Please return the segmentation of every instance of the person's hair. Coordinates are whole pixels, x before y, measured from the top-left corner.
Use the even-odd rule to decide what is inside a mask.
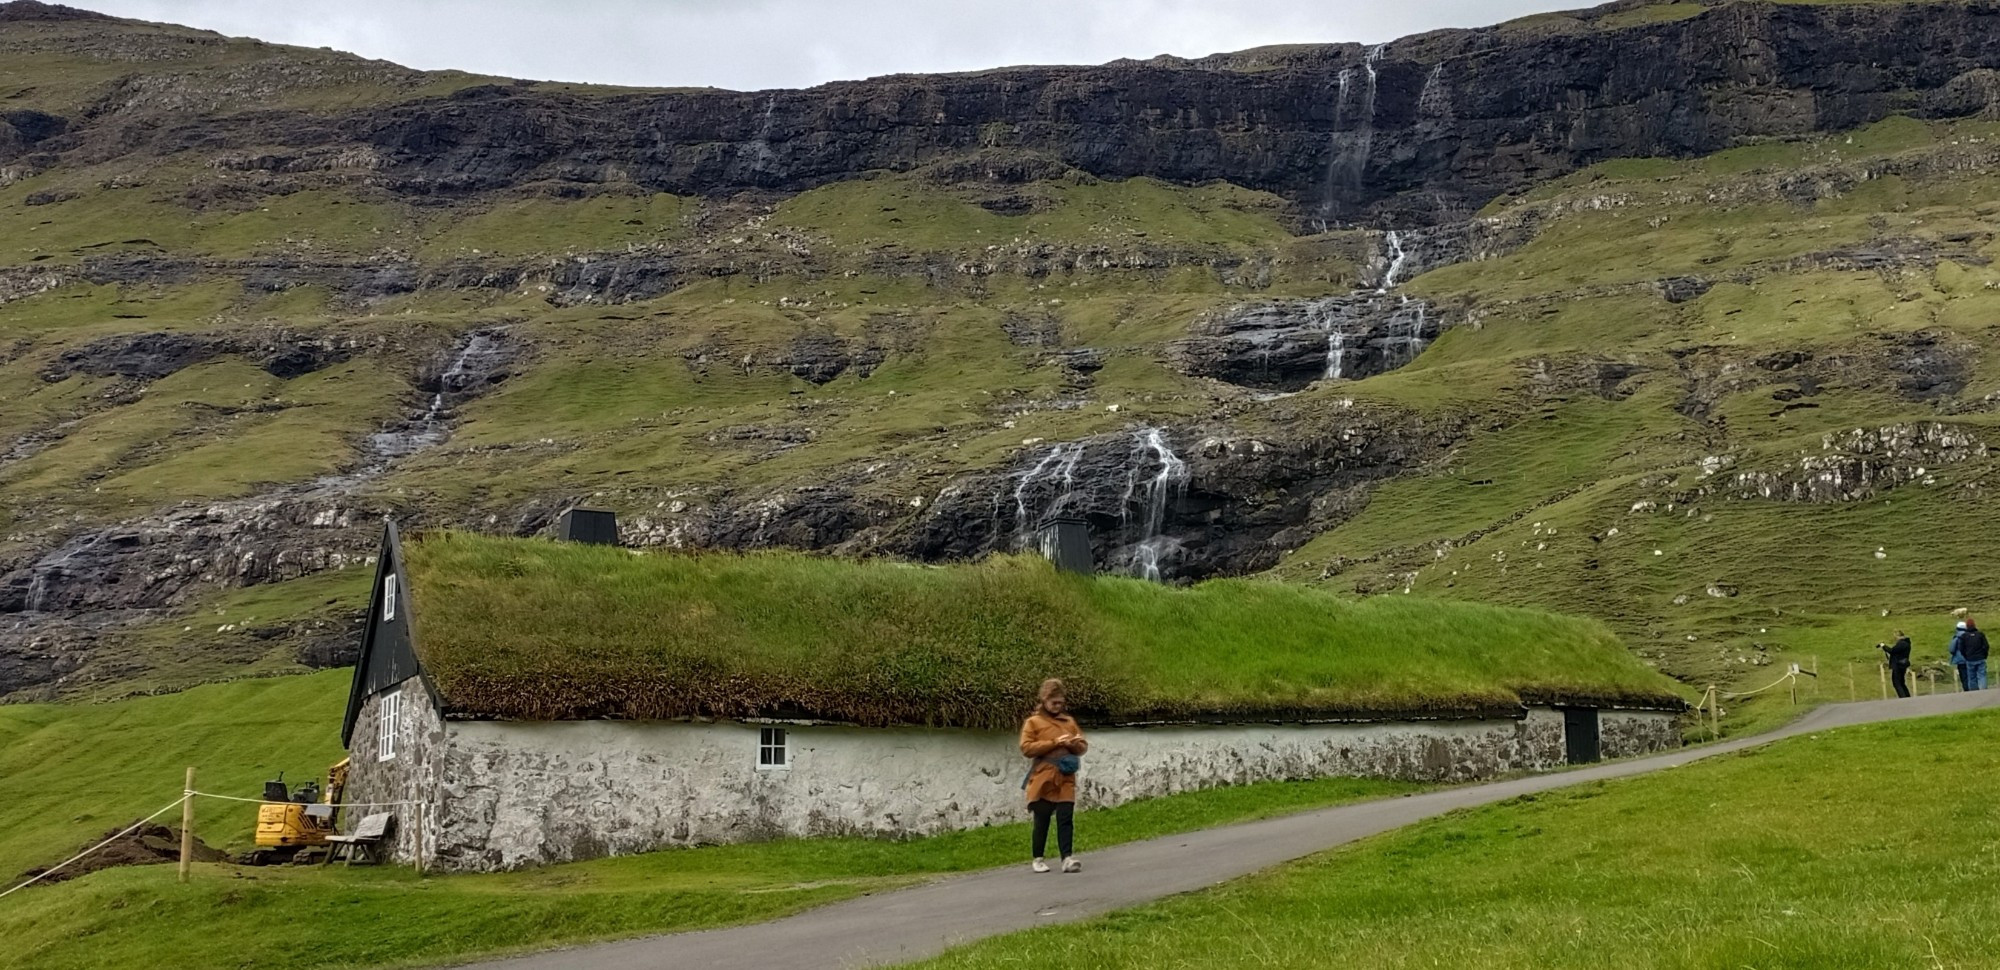
[[[1066,699],[1066,693],[1065,686],[1062,680],[1057,678],[1049,678],[1042,682],[1038,691],[1038,697],[1037,710],[1044,709],[1049,699],[1060,697]]]
[[[1895,632],[1897,637],[1901,638],[1907,635],[1902,629],[1897,629]]]
[[[1977,630],[1977,625],[1975,620],[1972,616],[1968,615],[1964,619],[1964,625],[1969,630]]]

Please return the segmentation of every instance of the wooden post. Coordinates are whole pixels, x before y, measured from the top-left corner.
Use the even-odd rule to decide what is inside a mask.
[[[412,814],[414,835],[414,848],[413,852],[415,869],[420,876],[424,873],[423,841],[424,831],[423,820],[424,814],[422,800],[414,801]]]
[[[1816,654],[1812,656],[1812,671],[1813,679],[1810,690],[1810,696],[1817,701],[1819,695],[1818,685],[1819,681],[1819,668],[1818,657]]]
[[[184,792],[178,880],[183,884],[189,882],[193,855],[193,837],[192,830],[194,807],[193,793],[195,785],[195,767],[189,766],[186,770]]]
[[[1929,692],[1932,696],[1936,694],[1937,669],[1933,667],[1928,670],[1929,686]]]
[[[1889,696],[1889,691],[1887,670],[1886,663],[1878,663],[1878,671],[1880,679],[1881,691],[1881,697],[1886,700]]]
[[[1711,701],[1710,705],[1711,727],[1712,736],[1719,739],[1719,692],[1716,685],[1710,684],[1709,689]]]
[[[1789,692],[1792,705],[1796,706],[1798,701],[1797,680],[1798,673],[1795,671],[1788,675],[1788,680]]]
[[[1849,689],[1849,698],[1850,702],[1857,700],[1854,673],[1854,665],[1850,662],[1847,666],[1847,685]]]

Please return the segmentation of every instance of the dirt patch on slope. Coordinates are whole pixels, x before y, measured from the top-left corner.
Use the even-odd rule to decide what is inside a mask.
[[[41,880],[41,884],[61,882],[97,871],[122,866],[145,865],[177,862],[180,850],[179,830],[163,825],[143,825],[84,858],[68,865]],[[206,845],[197,837],[193,844],[194,861],[205,862],[227,861],[227,854]],[[123,826],[106,832],[64,856],[66,858],[123,830]],[[17,879],[24,880],[43,874],[49,867],[32,868],[21,873]]]

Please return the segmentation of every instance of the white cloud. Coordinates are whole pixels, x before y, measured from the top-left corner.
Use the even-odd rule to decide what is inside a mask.
[[[495,75],[650,86],[791,87],[892,73],[954,71],[1023,64],[1083,64],[1163,53],[1193,56],[1278,43],[1381,41],[1441,27],[1483,25],[1538,11],[1577,6],[1548,0],[1428,0],[1389,5],[1373,0],[1327,0],[1317,3],[1260,0],[749,0],[469,0],[71,0],[108,14],[183,24],[294,45],[327,46],[424,69],[456,68]]]

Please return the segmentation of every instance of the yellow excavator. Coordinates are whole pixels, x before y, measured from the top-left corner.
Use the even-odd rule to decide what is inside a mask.
[[[243,860],[252,865],[270,865],[291,862],[304,863],[325,852],[328,836],[335,834],[339,804],[347,779],[349,760],[345,759],[329,768],[324,789],[315,779],[288,791],[282,771],[276,779],[266,782],[262,803],[258,807],[254,850]]]

